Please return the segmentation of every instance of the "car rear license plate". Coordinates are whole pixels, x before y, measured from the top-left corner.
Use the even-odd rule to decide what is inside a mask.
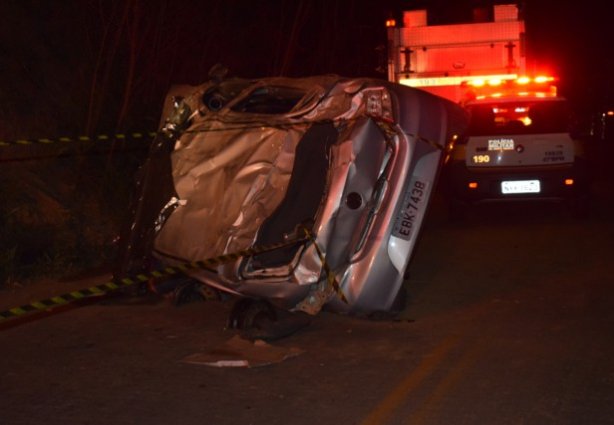
[[[512,194],[535,193],[540,193],[541,189],[540,180],[519,180],[517,181],[501,181],[501,190],[503,194]]]
[[[417,229],[427,201],[429,183],[425,180],[420,179],[413,177],[405,195],[404,203],[396,218],[392,233],[393,236],[398,237],[404,240],[410,240]]]

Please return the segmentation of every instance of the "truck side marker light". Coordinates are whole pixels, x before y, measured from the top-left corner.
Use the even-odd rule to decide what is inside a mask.
[[[478,187],[478,183],[476,182],[469,182],[468,184],[468,188],[471,189],[477,189]]]

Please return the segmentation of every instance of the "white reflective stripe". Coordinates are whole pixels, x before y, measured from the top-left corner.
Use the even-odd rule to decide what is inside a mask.
[[[574,163],[574,142],[567,133],[551,133],[549,134],[525,134],[509,136],[478,136],[470,137],[467,143],[464,156],[467,167],[519,166],[553,165]]]

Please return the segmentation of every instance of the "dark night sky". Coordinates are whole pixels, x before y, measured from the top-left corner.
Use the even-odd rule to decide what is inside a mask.
[[[250,77],[277,75],[299,76],[329,73],[351,76],[386,77],[375,70],[379,64],[376,47],[385,44],[384,19],[404,9],[428,8],[430,17],[437,23],[468,20],[473,7],[491,4],[486,0],[451,1],[447,0],[279,0],[256,1],[236,0],[80,0],[49,2],[30,0],[3,0],[0,4],[4,24],[0,26],[0,78],[1,111],[5,119],[0,138],[24,137],[23,128],[28,128],[33,137],[47,136],[44,131],[77,132],[157,124],[162,100],[171,83],[197,84],[205,80],[210,67],[218,61],[228,66],[232,75]],[[526,20],[530,53],[562,78],[563,93],[580,103],[612,102],[612,22],[605,5],[597,0],[587,0],[576,6],[568,0],[524,0],[522,7]]]
[[[612,59],[612,44],[614,40],[613,19],[606,3],[590,0],[582,2],[560,1],[534,1],[526,0],[526,8],[527,32],[530,44],[534,49],[533,54],[557,70],[562,80],[562,85],[570,97],[576,97],[584,101],[612,102],[614,71],[614,63]]]

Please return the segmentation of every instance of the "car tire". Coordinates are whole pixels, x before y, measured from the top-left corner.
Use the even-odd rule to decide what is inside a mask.
[[[246,330],[253,328],[259,328],[269,323],[277,321],[277,313],[272,304],[267,301],[262,299],[242,298],[235,302],[229,317],[228,323],[228,327],[232,329]]]

